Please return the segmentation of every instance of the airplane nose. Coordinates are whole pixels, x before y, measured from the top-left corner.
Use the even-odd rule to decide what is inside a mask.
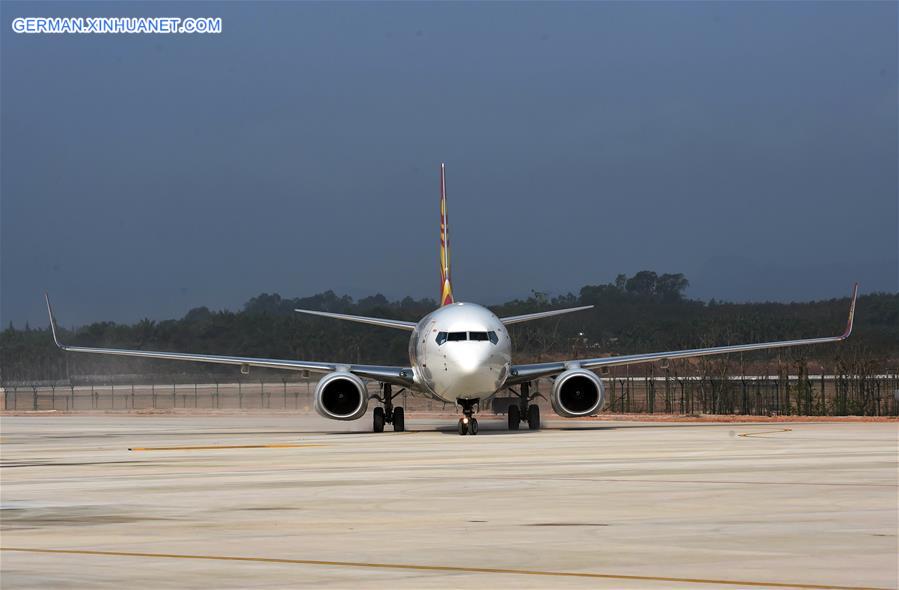
[[[456,396],[485,395],[493,392],[496,385],[501,367],[494,367],[491,353],[492,351],[479,343],[461,343],[466,346],[447,356],[450,383],[449,388],[451,395]]]
[[[461,348],[453,353],[452,360],[457,372],[461,376],[473,375],[483,369],[490,356],[490,351],[480,346],[470,346],[472,347]]]

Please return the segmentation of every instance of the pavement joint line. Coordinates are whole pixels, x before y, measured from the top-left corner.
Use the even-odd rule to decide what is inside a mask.
[[[211,450],[250,449],[264,449],[271,448],[275,449],[286,448],[320,447],[325,445],[321,444],[307,443],[302,444],[288,443],[272,443],[270,444],[242,445],[214,445],[192,446],[154,447],[132,447],[127,449],[130,451],[168,451]]]
[[[790,432],[793,430],[790,428],[785,428],[783,429],[771,430],[751,432],[738,434],[739,437],[749,437],[761,435],[765,434],[769,434],[785,432]]]
[[[33,553],[82,555],[120,557],[132,557],[243,562],[366,568],[461,573],[499,574],[624,580],[658,582],[668,582],[777,588],[788,588],[810,590],[889,590],[885,588],[820,584],[746,581],[677,577],[597,573],[475,567],[434,565],[316,560],[238,556],[224,556],[92,550],[80,549],[60,549],[5,547],[0,547],[0,551]]]
[[[687,480],[663,479],[614,478],[562,477],[540,476],[527,478],[534,481],[580,481],[603,482],[636,483],[712,484],[731,485],[803,486],[837,486],[860,487],[882,487],[897,488],[899,484],[859,483],[837,482],[833,483],[827,482],[808,482],[754,481],[736,480],[732,481],[722,480]],[[521,480],[521,477],[513,476],[493,476],[492,479],[511,480]],[[429,479],[427,478],[414,478],[418,479]],[[491,478],[481,478],[485,480]]]

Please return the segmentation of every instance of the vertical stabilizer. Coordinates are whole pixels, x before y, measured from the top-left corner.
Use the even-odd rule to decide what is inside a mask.
[[[450,277],[449,250],[447,220],[446,195],[445,170],[445,166],[442,162],[440,170],[440,262],[441,288],[441,306],[454,303]]]

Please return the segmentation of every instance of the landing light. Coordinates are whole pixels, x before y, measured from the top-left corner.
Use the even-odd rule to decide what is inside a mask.
[[[462,421],[463,421],[463,424],[468,424],[469,420],[466,416]]]

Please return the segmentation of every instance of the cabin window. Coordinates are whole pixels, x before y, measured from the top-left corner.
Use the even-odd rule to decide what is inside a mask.
[[[468,339],[468,332],[449,332],[448,335],[448,341],[464,341]]]
[[[489,339],[491,343],[495,345],[498,343],[498,339],[497,335],[495,331],[490,331],[487,333]]]
[[[447,338],[447,332],[439,332],[436,338],[436,342],[439,346],[446,342]]]
[[[476,341],[488,341],[488,332],[469,332],[469,340]]]

